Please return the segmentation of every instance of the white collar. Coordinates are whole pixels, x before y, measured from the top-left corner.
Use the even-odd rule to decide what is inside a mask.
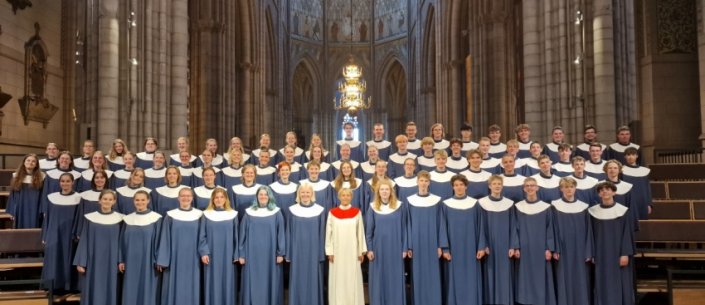
[[[79,205],[81,199],[81,195],[75,192],[70,195],[64,195],[59,192],[55,192],[48,195],[47,198],[53,205],[69,206]]]
[[[463,197],[465,198],[460,199],[452,197],[443,201],[445,205],[451,208],[459,210],[465,210],[473,208],[479,202],[473,198],[469,196]]]
[[[211,210],[207,210],[203,212],[203,215],[209,220],[217,222],[222,221],[227,221],[232,220],[237,217],[238,213],[236,210],[227,210],[221,211]]]
[[[84,215],[85,218],[94,223],[106,225],[111,225],[120,223],[123,219],[124,215],[117,212],[112,212],[109,214],[103,214],[97,211]]]
[[[123,220],[127,225],[136,226],[145,226],[150,225],[158,221],[162,217],[160,214],[153,211],[148,212],[150,213],[144,214],[138,214],[136,211],[128,215],[124,216]]]
[[[244,195],[252,195],[256,194],[257,191],[261,185],[257,183],[250,187],[248,187],[241,183],[236,185],[232,186],[232,191],[237,194]]]
[[[288,184],[283,184],[278,181],[276,181],[271,184],[270,185],[270,189],[271,187],[272,191],[278,194],[289,194],[294,193],[296,192],[299,185],[291,180]]]
[[[269,210],[265,207],[256,209],[256,210],[251,207],[250,207],[245,210],[245,212],[249,215],[250,215],[254,217],[266,217],[274,215],[280,211],[280,207],[275,207],[274,209],[270,210]]]
[[[534,215],[542,212],[550,208],[550,205],[547,203],[539,200],[539,201],[533,203],[529,203],[525,200],[523,200],[515,204],[515,205],[518,211],[522,213],[530,215]]]
[[[127,186],[123,186],[116,189],[116,192],[125,197],[134,197],[134,196],[136,192],[141,190],[147,192],[148,194],[151,193],[151,189],[144,187],[142,187],[134,189]]]
[[[618,218],[623,216],[628,210],[628,208],[616,202],[613,206],[605,208],[601,205],[597,205],[593,206],[588,209],[589,212],[594,218],[602,220],[610,220]]]
[[[380,210],[379,210],[372,208],[370,209],[373,210],[376,214],[386,215],[390,214],[398,210],[401,206],[400,202],[397,202],[397,207],[394,209],[391,208],[390,205],[380,204]],[[370,207],[374,206],[374,202],[370,202]]]
[[[310,218],[319,216],[325,209],[321,206],[315,203],[311,206],[305,207],[299,204],[295,204],[289,207],[289,210],[291,213],[293,215],[304,218]]]
[[[187,211],[181,210],[180,208],[176,208],[171,210],[167,212],[167,215],[174,219],[181,221],[195,221],[199,219],[203,214],[204,213],[200,210],[195,208],[191,208],[191,210]]]
[[[586,210],[589,206],[589,205],[579,200],[572,202],[566,202],[563,198],[552,201],[552,204],[557,211],[568,214],[573,214],[582,212]]]
[[[176,187],[170,187],[166,185],[165,186],[157,187],[155,191],[159,194],[166,197],[173,198],[177,198],[179,193],[181,189],[186,188],[188,188],[188,186],[182,185],[180,185]]]
[[[439,203],[441,202],[441,198],[438,196],[429,193],[427,196],[421,196],[417,194],[408,197],[408,203],[413,206],[418,207],[430,207],[435,206]]]
[[[480,199],[479,203],[484,210],[491,212],[501,212],[506,211],[511,208],[515,204],[510,199],[503,197],[500,201],[495,201],[490,198],[490,196],[487,196]]]

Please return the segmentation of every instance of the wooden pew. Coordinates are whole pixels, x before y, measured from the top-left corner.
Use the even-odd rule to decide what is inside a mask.
[[[43,253],[43,246],[41,242],[41,229],[9,229],[7,230],[0,230],[0,254],[2,254],[2,258],[0,258],[0,274],[24,269],[39,268],[43,266],[43,257],[15,257],[16,254],[25,255]],[[0,305],[17,304],[48,304],[52,298],[48,293],[42,290],[20,291],[5,291],[3,288],[3,293],[0,294]],[[41,279],[37,278],[25,279],[27,278],[0,280],[0,287],[5,287],[35,285],[41,284]]]

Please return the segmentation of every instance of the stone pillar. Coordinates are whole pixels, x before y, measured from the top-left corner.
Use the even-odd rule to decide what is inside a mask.
[[[594,76],[594,89],[595,111],[594,124],[598,129],[601,135],[601,141],[611,142],[615,133],[616,127],[616,92],[615,85],[616,81],[615,70],[613,13],[612,0],[595,0],[593,4],[593,21],[592,19],[593,31]]]
[[[188,68],[188,45],[189,41],[188,22],[188,0],[172,0],[171,9],[172,24],[171,54],[171,98],[170,139],[172,143],[180,136],[186,136],[187,132],[186,123],[188,119],[187,109],[188,97],[188,82],[187,78]]]
[[[119,70],[119,27],[117,15],[118,11],[118,0],[100,0],[99,37],[98,76],[99,80],[98,96],[97,127],[97,133],[98,149],[108,149],[113,141],[118,135],[118,100]]]

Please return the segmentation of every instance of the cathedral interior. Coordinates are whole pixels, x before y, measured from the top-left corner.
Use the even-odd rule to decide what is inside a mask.
[[[487,134],[489,124],[502,126],[506,142],[517,123],[529,123],[534,140],[548,142],[553,126],[563,126],[568,143],[580,143],[585,124],[597,126],[602,141],[611,143],[618,126],[631,126],[634,141],[642,145],[646,163],[658,162],[660,156],[673,152],[699,152],[702,146],[705,76],[705,31],[703,27],[703,1],[683,0],[646,1],[576,0],[557,1],[521,0],[114,0],[69,1],[37,0],[0,0],[0,149],[8,153],[42,152],[47,142],[57,142],[60,147],[77,152],[83,139],[95,139],[100,149],[107,149],[114,138],[121,138],[131,147],[141,147],[145,137],[156,137],[164,150],[173,150],[178,136],[188,136],[197,149],[208,137],[224,144],[233,136],[239,136],[247,147],[256,148],[260,133],[271,133],[275,147],[283,144],[286,131],[297,131],[300,145],[308,145],[310,134],[319,133],[327,146],[339,138],[346,111],[335,111],[336,94],[343,66],[351,59],[361,67],[372,107],[354,117],[361,138],[370,138],[373,124],[384,123],[388,138],[402,132],[407,121],[415,121],[422,136],[434,122],[445,124],[448,138],[458,136],[462,122],[473,124],[475,139]]]

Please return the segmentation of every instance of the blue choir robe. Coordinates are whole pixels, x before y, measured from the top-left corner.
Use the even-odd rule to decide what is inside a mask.
[[[488,247],[484,214],[482,210],[478,205],[478,201],[471,197],[466,196],[462,198],[453,197],[445,200],[441,208],[439,235],[439,244],[443,252],[451,254],[451,261],[444,261],[444,276],[443,281],[446,304],[450,305],[473,304],[483,304],[483,288],[482,265],[481,261],[476,259],[477,252]]]
[[[290,181],[296,183],[305,178],[307,175],[306,169],[298,162],[293,162],[295,163],[290,163],[290,168],[291,170],[289,178]],[[275,181],[277,179],[276,175],[275,177]]]
[[[202,177],[204,167],[195,167],[197,168],[193,168],[192,172],[193,174],[193,178],[191,184],[187,184],[183,183],[182,184],[191,186],[192,187],[198,187],[204,185],[203,176]],[[221,185],[222,185],[221,173],[221,169],[217,167],[213,167],[213,168],[215,172],[215,184],[220,186]]]
[[[366,181],[365,190],[364,188],[365,198],[365,202],[368,207],[369,207],[370,201],[371,203],[374,199],[375,195],[375,190],[372,185],[373,185],[372,178],[371,178]],[[388,179],[392,186],[392,191],[396,193],[396,186],[394,181],[390,179]]]
[[[650,169],[646,167],[625,165],[622,169],[622,180],[631,184],[632,184],[631,201],[631,208],[633,209],[639,220],[645,220],[649,218],[648,208],[652,203],[652,197],[649,177]]]
[[[387,174],[390,178],[394,179],[402,176],[405,174],[404,165],[405,161],[410,158],[414,160],[417,160],[417,155],[410,152],[404,153],[400,153],[398,152],[390,155],[387,166],[388,167]]]
[[[42,198],[42,188],[37,189],[32,186],[32,175],[26,175],[19,190],[11,190],[10,193],[7,204],[6,212],[14,217],[14,229],[41,228],[41,219],[40,215]],[[44,179],[44,175],[42,172],[42,179]],[[13,180],[15,176],[15,173],[13,173]]]
[[[434,144],[433,151],[444,150],[448,153],[450,153],[450,143],[449,141],[444,139],[439,140],[435,140],[434,138]]]
[[[212,167],[217,168],[221,168],[224,166],[225,162],[223,155],[219,154],[216,153],[213,157],[211,164]],[[199,155],[196,160],[195,162],[195,166],[193,167],[203,167],[205,163],[203,160],[203,155]]]
[[[323,163],[320,163],[319,174],[319,179],[331,181],[331,180],[335,179],[333,168],[330,163],[325,162],[321,162]],[[307,168],[309,163],[305,163],[302,170],[301,178],[302,180],[308,178],[308,172],[304,169]]]
[[[57,158],[51,159],[48,158],[44,158],[39,160],[39,166],[42,171],[46,172],[50,170],[55,169],[57,165]]]
[[[449,156],[447,160],[446,166],[448,170],[457,174],[462,172],[468,169],[469,165],[467,159],[461,156],[459,157]]]
[[[41,238],[44,244],[44,259],[42,271],[43,284],[48,282],[52,283],[44,288],[59,290],[63,289],[69,291],[77,289],[77,281],[78,277],[76,269],[72,264],[72,259],[75,253],[75,242],[77,237],[73,231],[73,225],[76,214],[76,211],[81,199],[80,194],[73,192],[69,194],[63,194],[58,192],[47,195],[47,210],[43,225]]]
[[[116,205],[114,209],[124,215],[127,215],[135,212],[134,201],[134,196],[136,192],[141,190],[146,192],[150,195],[151,190],[145,187],[137,187],[123,186],[116,189],[117,199]],[[151,201],[147,208],[152,209],[153,207]]]
[[[416,172],[423,170],[430,172],[436,169],[435,159],[433,155],[431,156],[419,155],[417,158],[417,167],[418,171]]]
[[[463,156],[466,156],[469,151],[478,149],[479,148],[479,144],[477,142],[471,141],[463,141],[461,151]]]
[[[407,213],[408,248],[412,251],[411,265],[412,287],[412,299],[414,305],[440,305],[442,300],[441,287],[441,275],[438,251],[441,246],[439,242],[439,236],[441,197],[431,194],[423,195],[415,194],[404,199],[406,203],[403,208]]]
[[[403,252],[408,250],[408,244],[407,240],[408,234],[406,230],[407,222],[406,212],[402,209],[400,201],[395,209],[386,204],[380,204],[380,210],[374,209],[372,203],[366,215],[366,221],[365,228],[367,248],[374,253],[374,259],[369,262],[369,271],[368,280],[370,305],[406,305],[406,293]]]
[[[418,191],[417,176],[407,177],[401,176],[394,179],[397,198],[404,203],[408,197],[417,193]]]
[[[125,270],[123,275],[122,296],[122,304],[126,305],[137,304],[154,305],[158,304],[159,290],[158,292],[159,274],[156,269],[157,251],[162,221],[162,216],[150,210],[142,212],[133,212],[123,218],[124,223],[120,237],[119,252],[119,262],[125,264]]]
[[[271,210],[264,208],[256,208],[251,207],[246,209],[240,227],[239,250],[240,258],[245,258],[245,263],[242,268],[241,285],[241,305],[258,305],[262,304],[283,305],[283,264],[276,264],[276,256],[286,256],[286,231],[283,216],[279,207]]]
[[[91,181],[94,175],[95,171],[91,168],[81,171],[81,176],[76,183],[76,191],[81,192],[91,189]],[[108,170],[104,170],[107,175],[107,178],[105,188],[115,189],[110,183],[113,172]]]
[[[237,216],[238,212],[234,210],[208,210],[203,213],[200,230],[199,245],[199,256],[209,256],[209,264],[203,266],[203,297],[205,305],[228,304],[236,305],[237,298],[238,276],[234,261],[239,258],[238,245],[239,224]]]
[[[587,262],[593,255],[593,245],[591,220],[587,210],[590,205],[577,199],[570,201],[563,198],[552,201],[554,222],[556,253],[560,255],[558,260],[554,262],[558,305],[590,305],[591,292],[590,267]]]
[[[194,207],[201,210],[205,210],[210,202],[213,191],[218,188],[228,191],[226,189],[220,186],[216,186],[212,188],[203,185],[193,188],[194,194]]]
[[[492,174],[500,174],[502,171],[501,162],[501,158],[498,158],[490,157],[488,158],[483,158],[480,168]],[[518,166],[517,169],[519,168]]]
[[[490,143],[489,154],[491,158],[501,159],[504,154],[506,154],[506,144],[504,143],[498,142],[496,143]]]
[[[331,210],[335,206],[334,202],[334,198],[337,198],[337,194],[331,185],[330,181],[320,178],[315,182],[308,179],[304,179],[300,181],[300,185],[307,184],[312,186],[315,194],[316,202],[325,208],[326,212]]]
[[[74,170],[70,170],[66,171],[58,169],[51,169],[45,173],[42,190],[41,196],[42,200],[40,200],[39,212],[44,216],[47,212],[47,202],[45,199],[48,195],[56,192],[60,192],[61,190],[59,182],[59,179],[61,175],[67,172],[71,173],[74,178],[74,181],[80,177],[80,173]],[[73,189],[76,190],[76,184],[74,183]]]
[[[296,204],[296,193],[299,185],[297,183],[290,181],[285,184],[280,180],[278,180],[273,183],[269,185],[275,198],[277,205],[281,207],[285,221],[289,219],[289,207]]]
[[[256,166],[256,177],[255,179],[256,183],[263,185],[268,185],[276,181],[276,168],[271,166],[263,167],[259,166]]]
[[[588,209],[591,216],[592,228],[593,232],[595,275],[593,295],[595,304],[623,305],[634,304],[633,263],[634,245],[632,213],[628,211],[627,207],[615,202],[613,206],[595,205]],[[620,267],[619,262],[621,256],[628,256],[629,264],[624,267]]]
[[[367,161],[361,162],[359,167],[362,173],[361,180],[362,178],[365,182],[366,181],[372,178],[375,174],[375,170],[376,162],[374,163],[368,160]]]
[[[288,296],[288,305],[324,305],[324,289],[323,264],[326,260],[325,252],[326,212],[323,206],[314,203],[308,206],[297,204],[288,207],[288,213],[289,217],[286,221],[286,243],[287,247],[286,259],[290,264]]]
[[[539,173],[532,176],[532,178],[536,179],[537,184],[539,187],[538,196],[542,201],[549,202],[561,198],[561,193],[559,188],[560,180],[561,178],[553,174],[549,177],[542,174],[543,173]]]
[[[412,138],[408,139],[407,149],[409,152],[419,156],[423,154],[423,151],[421,147],[421,140],[415,138],[411,139]]]
[[[122,156],[116,156],[115,159],[110,160],[109,156],[106,156],[105,158],[109,170],[113,172],[124,168],[125,166]]]
[[[165,177],[166,171],[166,167],[159,168],[161,169],[148,168],[144,170],[145,174],[144,182],[144,186],[150,189],[155,190],[158,188],[166,185]]]
[[[529,157],[527,158],[516,158],[515,168],[519,169],[520,173],[525,177],[529,177],[539,173],[540,170],[537,158]]]
[[[168,211],[175,209],[179,207],[178,196],[181,189],[190,187],[183,185],[179,185],[175,187],[171,187],[166,185],[156,189],[150,193],[152,198],[151,201],[151,205],[156,212],[163,216],[165,216]]]
[[[164,268],[162,279],[160,296],[162,305],[191,304],[200,304],[200,262],[199,251],[200,224],[203,212],[194,208],[186,210],[177,208],[167,212],[163,222],[158,246],[156,263]]]
[[[341,188],[349,188],[353,191],[353,196],[351,204],[352,206],[361,210],[362,211],[368,207],[368,202],[366,202],[366,190],[367,185],[359,178],[355,178],[356,182],[356,188],[351,188],[350,182],[346,181],[342,182]],[[335,190],[335,181],[332,181],[331,184],[333,191],[336,195],[334,198],[334,207],[337,207],[340,203],[336,193],[340,190]]]
[[[221,172],[221,180],[223,188],[229,189],[233,186],[242,183],[242,167],[236,167],[229,166],[223,168]]]
[[[545,251],[555,252],[555,245],[553,217],[551,205],[542,201],[531,202],[524,200],[516,204],[516,224],[518,241],[512,242],[519,245],[521,257],[517,260],[516,285],[516,302],[522,304],[539,304],[552,305],[556,304],[552,265],[551,260],[546,260]]]
[[[82,157],[74,158],[73,162],[73,166],[76,171],[81,172],[89,168],[90,168],[90,163],[91,157],[89,156],[87,157]]]
[[[503,180],[502,196],[511,200],[516,203],[524,199],[524,193],[523,188],[524,180],[527,178],[515,172],[513,175],[502,174]]]
[[[449,198],[453,196],[453,191],[452,186],[450,180],[456,174],[446,169],[445,171],[440,171],[434,170],[430,172],[430,185],[429,189],[431,193],[440,197],[444,200]]]
[[[348,160],[351,164],[356,177],[364,177],[364,175],[360,163],[354,160]],[[332,177],[331,181],[335,179],[338,176],[340,168],[342,161],[338,160],[331,163],[332,168],[331,169],[333,179]]]
[[[576,156],[580,156],[584,158],[586,162],[592,158],[590,158],[589,149],[590,143],[585,142],[575,146],[575,147],[572,158]],[[602,159],[606,159],[608,158],[607,151],[608,153],[607,147],[605,144],[600,144],[602,148]]]
[[[562,178],[563,177],[567,177],[573,174],[574,170],[571,163],[567,162],[557,161],[552,166],[552,170],[554,174]]]
[[[624,151],[628,148],[632,147],[637,149],[638,158],[637,159],[637,165],[641,165],[642,156],[639,144],[631,143],[631,142],[626,145],[616,142],[618,143],[613,143],[608,146],[607,155],[607,159],[610,160],[614,159],[618,161],[622,164],[626,164],[626,161]]]
[[[112,211],[109,213],[93,212],[80,217],[86,219],[80,235],[80,239],[72,265],[84,267],[86,271],[81,277],[81,304],[91,305],[96,304],[117,305],[118,297],[118,273],[119,251],[119,239],[122,223],[123,215],[117,212]]]
[[[273,149],[268,149],[270,157],[270,161],[268,165],[269,166],[270,165],[277,164],[280,157],[277,151]],[[260,164],[259,159],[259,157],[261,150],[260,148],[253,150],[251,156],[251,164],[258,165]]]
[[[232,187],[228,191],[229,197],[231,205],[234,209],[238,211],[238,215],[240,222],[245,214],[245,210],[251,206],[256,199],[256,192],[262,185],[254,182],[251,186],[247,186],[243,184],[239,184]]]
[[[467,187],[466,192],[471,198],[479,199],[489,195],[488,179],[493,175],[487,171],[481,170],[476,172],[470,169],[468,169],[460,173],[468,179],[468,183]]]
[[[614,195],[614,200],[627,207],[632,215],[631,216],[631,220],[633,221],[632,228],[638,231],[639,225],[639,217],[637,208],[633,208],[635,205],[634,201],[632,200],[633,188],[632,184],[622,180],[616,181],[610,181],[618,188]],[[595,196],[598,198],[597,203],[602,203],[597,192]],[[599,181],[598,184],[601,183],[606,181]]]
[[[517,141],[519,145],[519,149],[516,156],[518,158],[527,158],[531,157],[530,146],[534,142],[530,140],[526,142],[522,142],[521,140],[517,139]],[[506,148],[505,151],[506,153]]]
[[[378,149],[378,153],[380,161],[381,160],[388,161],[391,154],[392,148],[392,144],[390,141],[384,140],[376,141],[378,140],[371,140],[366,142],[366,147],[374,146]]]
[[[483,264],[483,297],[484,299],[483,304],[514,304],[513,291],[514,293],[514,280],[512,272],[513,265],[511,260],[508,256],[509,249],[515,249],[519,247],[517,234],[515,209],[513,208],[514,202],[507,198],[495,198],[488,196],[479,200],[479,203],[483,210],[486,227],[485,232],[487,232],[487,246],[490,251]]]
[[[312,160],[311,156],[311,152],[310,150],[306,150],[304,154],[304,162],[299,162],[302,163],[307,163],[311,161]],[[321,161],[325,162],[330,162],[330,156],[329,151],[325,150],[323,150],[323,155]]]
[[[299,163],[302,164],[306,162],[306,157],[303,149],[297,146],[294,150],[294,161]],[[284,155],[284,150],[285,146],[278,151],[279,155],[283,157]],[[283,161],[283,160],[284,159],[280,160]]]
[[[154,152],[150,153],[146,152],[140,152],[135,155],[135,167],[138,167],[146,170],[147,169],[152,168],[154,165],[153,158],[154,160]]]
[[[190,166],[186,167],[182,166],[178,166],[179,171],[181,175],[181,184],[184,185],[193,187],[202,185],[202,181],[201,179],[200,184],[196,185],[195,180],[196,180],[195,173],[196,168]],[[218,173],[216,171],[216,185],[217,183],[218,178]]]
[[[577,177],[574,173],[570,177],[576,180],[577,184],[575,197],[579,200],[591,206],[597,203],[599,199],[595,190],[598,180],[588,175],[584,174],[582,178]]]
[[[341,158],[340,149],[343,144],[349,144],[351,151],[350,155],[350,159],[361,163],[364,159],[363,147],[362,142],[355,140],[350,139],[350,140],[343,139],[336,142],[336,158],[339,159]]]
[[[79,235],[85,225],[86,219],[84,215],[101,210],[100,209],[99,198],[101,191],[95,190],[88,190],[80,193],[81,199],[77,208],[76,214],[76,219],[74,223],[74,234]],[[117,209],[113,205],[113,210]]]
[[[178,167],[184,165],[181,163],[179,153],[174,153],[176,154],[171,154],[169,157],[169,165],[173,165]],[[193,155],[190,155],[190,162],[189,160],[190,166],[195,166],[196,164],[197,157]]]
[[[605,180],[606,178],[606,174],[603,169],[604,165],[607,162],[604,160],[600,160],[600,162],[594,162],[589,159],[586,159],[585,166],[585,174],[594,178],[598,180],[598,181]]]
[[[133,171],[134,170],[130,170],[121,169],[114,171],[112,175],[110,180],[110,184],[113,188],[117,190],[119,188],[123,186],[125,186],[131,175]]]
[[[547,155],[554,164],[558,163],[560,160],[560,155],[558,149],[558,147],[562,144],[560,143],[551,142],[543,146],[542,154]]]

